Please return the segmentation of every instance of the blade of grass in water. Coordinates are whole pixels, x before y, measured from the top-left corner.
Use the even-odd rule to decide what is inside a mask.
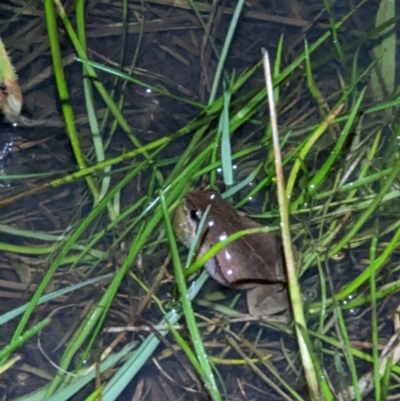
[[[345,126],[339,137],[333,150],[323,165],[318,171],[316,175],[312,178],[308,185],[308,192],[313,195],[319,188],[327,177],[328,174],[335,161],[337,160],[342,150],[353,127],[355,120],[360,108],[362,100],[363,100],[366,88],[364,88],[358,98],[347,121]]]
[[[222,168],[225,186],[231,186],[233,183],[233,176],[232,159],[230,138],[229,127],[229,113],[230,97],[230,93],[227,89],[224,93],[224,106],[222,114],[220,121],[221,139],[221,156]]]
[[[111,273],[84,281],[74,285],[56,291],[45,295],[40,298],[37,304],[38,305],[48,302],[71,292],[75,291],[88,285],[91,285],[103,280],[106,280],[112,278],[114,274]],[[18,316],[22,314],[28,308],[29,304],[28,302],[27,304],[12,310],[0,316],[0,325],[4,324]]]
[[[131,267],[134,260],[162,218],[160,208],[154,208],[158,204],[157,199],[148,209],[142,213],[147,213],[149,209],[153,212],[149,220],[143,221],[138,233],[134,241],[129,248],[130,250],[120,269],[117,272],[112,282],[108,287],[93,313],[97,318],[92,320],[99,325],[106,315],[109,307],[115,295],[120,283],[128,269]],[[130,173],[101,201],[94,211],[101,207],[104,208],[110,197],[114,196],[115,191],[119,191],[130,180],[133,173]],[[171,188],[168,196],[172,198],[182,193],[182,187],[186,184],[185,180],[180,180],[178,184]],[[47,396],[51,395],[61,383],[62,377],[61,375],[55,378],[47,390]],[[115,382],[111,381],[105,390],[105,394],[109,390],[113,392],[109,394],[115,394],[115,391],[122,391],[123,387],[113,387]],[[84,227],[93,219],[93,210],[84,221]],[[81,234],[76,232],[82,228],[82,225],[72,235],[70,240],[75,241],[77,237]],[[70,359],[69,353],[74,352],[74,347],[68,350],[68,355],[65,356],[65,362]],[[125,380],[126,376],[121,372],[122,377],[116,375],[115,380]],[[196,170],[196,164],[193,163],[191,168]],[[190,177],[192,172],[186,173],[186,177]],[[110,399],[115,399],[114,396],[109,395]],[[136,169],[142,169],[141,164]],[[148,359],[151,354],[147,354]]]
[[[58,365],[58,373],[48,386],[46,393],[46,399],[52,395],[65,376],[68,371],[71,362],[89,336],[100,317],[102,311],[94,305],[87,313],[85,317],[73,334],[71,339],[68,343],[61,359]]]
[[[379,349],[379,338],[378,323],[376,287],[376,278],[375,271],[372,271],[370,277],[370,286],[371,308],[371,316],[372,338],[372,354],[374,363],[373,366],[374,387],[375,393],[375,400],[381,400],[381,383],[380,372]],[[379,220],[376,220],[374,227],[374,234],[372,237],[370,249],[370,261],[373,262],[376,258],[376,253],[379,235],[378,236],[379,224]]]
[[[198,122],[193,121],[193,125],[189,124],[183,131],[179,131],[169,137],[164,137],[138,149],[135,149],[129,152],[123,154],[115,158],[106,160],[103,162],[91,167],[87,167],[74,173],[44,184],[3,200],[0,200],[0,207],[15,202],[15,201],[32,195],[52,187],[56,187],[67,184],[91,174],[99,170],[103,170],[105,167],[113,165],[125,160],[135,157],[136,155],[143,154],[152,149],[157,148],[159,149],[155,152],[160,152],[163,148],[165,146],[173,140],[189,132],[191,127],[197,126]]]
[[[294,321],[297,338],[307,383],[312,400],[318,401],[323,397],[327,400],[333,400],[333,396],[314,352],[309,336],[303,309],[303,303],[299,286],[293,252],[290,230],[288,200],[283,173],[279,139],[277,119],[274,100],[274,94],[269,59],[267,51],[263,49],[263,55],[264,73],[266,84],[273,138],[278,195],[278,199],[284,251],[289,288],[290,299],[293,311]]]
[[[244,108],[235,115],[231,117],[230,124],[230,132],[232,132],[250,118],[257,110],[258,105],[265,101],[265,88],[254,96],[252,100],[247,102]],[[289,76],[304,60],[304,54],[302,54],[281,73],[276,77],[275,84],[276,86]],[[192,153],[192,149],[194,149],[202,136],[201,132],[198,132],[193,138],[173,172],[180,171],[184,162]],[[232,89],[232,94],[241,87],[252,74],[257,70],[257,65],[251,70],[242,76],[237,82]],[[223,106],[222,99],[219,99],[210,105],[208,111],[210,113],[220,113]],[[309,47],[309,52],[310,54],[318,48],[330,35],[329,31]],[[348,19],[352,15],[353,11],[343,19],[337,26],[338,27]],[[204,127],[203,132],[206,132],[207,127]],[[174,173],[169,176],[174,178]],[[100,65],[99,68],[103,68]],[[363,0],[364,2],[368,0]]]
[[[258,108],[262,101],[263,102],[265,98],[265,93],[261,95],[257,98],[258,104],[255,100],[252,104],[255,108],[247,108],[246,111],[249,111],[248,116],[250,116],[252,112]],[[217,110],[216,115],[214,119],[218,118],[222,109],[222,102],[215,106]],[[149,189],[149,199],[151,198],[150,196],[153,192],[153,188],[155,188],[157,184],[154,184],[154,180],[153,179]],[[240,112],[236,114],[238,119],[234,120],[237,125],[241,124],[240,116]],[[193,152],[184,163],[183,165],[184,165],[194,156],[192,155],[197,153]],[[189,179],[186,179],[185,184],[185,185],[189,185],[193,182]],[[232,124],[232,129],[234,129],[234,124]],[[206,129],[202,132],[206,133]],[[170,205],[170,201],[168,198],[168,202]],[[203,135],[199,135],[200,138]],[[128,380],[128,377],[125,379]],[[176,177],[178,173],[176,173]],[[148,359],[149,355],[147,355]],[[129,377],[129,373],[127,373],[128,375]],[[109,395],[109,393],[106,394]],[[346,121],[348,120],[343,120]]]
[[[110,97],[104,87],[99,80],[94,69],[87,63],[87,70],[90,76],[93,80],[94,85],[115,118],[130,140],[139,150],[144,148],[134,134],[116,104]],[[88,58],[80,43],[78,38],[70,22],[60,1],[58,0],[45,0],[48,2],[54,1],[55,3],[60,17],[63,22],[70,39],[81,58],[86,59]],[[149,157],[147,150],[144,150],[143,154],[150,164],[153,165],[153,161]],[[162,182],[160,173],[156,171],[157,176],[158,176]]]
[[[13,401],[65,401],[70,399],[88,384],[94,380],[97,371],[93,368],[88,371],[84,370],[84,372],[78,372],[78,376],[72,380],[72,383],[56,392],[53,396],[48,399],[44,399],[48,385],[34,392]],[[97,366],[100,373],[104,373],[115,367],[123,358],[129,355],[136,346],[136,342],[132,342],[119,351],[111,355]]]
[[[257,176],[258,174],[261,170],[263,166],[263,163],[259,163],[255,168],[250,174],[241,181],[237,183],[222,194],[222,196],[224,199],[232,196],[236,193],[242,189],[247,187]],[[248,196],[252,196],[252,192],[251,194],[250,192]],[[236,207],[241,207],[238,205],[236,205]]]
[[[49,324],[51,320],[50,318],[46,318],[33,326],[33,327],[27,330],[20,336],[9,344],[4,347],[0,350],[0,360],[4,360],[12,353],[19,348],[24,344],[31,338],[35,336]]]
[[[345,60],[343,52],[337,31],[337,25],[334,20],[333,13],[332,15],[330,4],[327,0],[323,0],[325,8],[329,18],[329,21],[333,38],[333,42],[336,48],[342,66],[345,66]]]
[[[201,110],[203,110],[207,107],[203,104],[183,97],[177,96],[163,88],[152,86],[126,73],[109,66],[99,63],[83,57],[78,57],[76,60],[87,66],[93,67],[95,69],[106,72],[123,80],[127,82],[130,82],[151,90],[153,92],[170,98],[195,107]]]
[[[389,399],[388,396],[389,391],[390,387],[390,378],[395,367],[393,364],[392,360],[390,359],[386,365],[386,366],[383,377],[382,376],[382,381],[381,388],[382,386],[381,399],[382,401],[386,401]]]
[[[304,45],[305,51],[306,71],[307,85],[310,92],[313,97],[317,103],[319,109],[320,115],[324,118],[326,117],[326,113],[323,108],[328,108],[325,101],[321,93],[315,83],[313,76],[308,44],[307,40],[305,40],[305,47]]]
[[[188,294],[185,278],[173,232],[167,208],[163,194],[160,193],[161,204],[163,212],[167,235],[169,240],[173,263],[174,267],[175,277],[181,297],[183,311],[191,337],[192,343],[195,349],[196,353],[201,369],[198,373],[199,373],[212,400],[218,401],[222,399],[215,381],[210,364],[196,321],[190,300]]]
[[[142,224],[142,229],[139,229],[139,233],[136,240],[132,245],[129,253],[120,269],[116,274],[112,282],[108,287],[106,291],[94,310],[89,320],[89,324],[85,329],[85,335],[88,336],[97,323],[101,322],[105,317],[118,288],[118,287],[126,272],[130,268],[140,249],[160,219],[159,214],[156,214],[152,220],[147,226]],[[70,245],[71,241],[76,241],[90,222],[101,212],[113,196],[131,180],[131,177],[141,170],[142,167],[140,163],[135,169],[124,177],[93,210],[84,221],[80,227],[73,233],[58,257],[57,257],[46,276],[47,280],[53,275],[60,257]],[[64,353],[62,360],[63,364],[61,368],[66,369],[76,351],[75,345],[71,344]],[[52,382],[47,391],[46,396],[51,396],[61,383],[64,375],[60,372]],[[80,336],[81,343],[86,340],[86,336]],[[43,289],[39,287],[33,299],[36,299],[38,291]],[[42,283],[47,281],[43,280]]]
[[[370,218],[372,214],[376,209],[393,184],[393,183],[397,178],[400,171],[400,158],[396,163],[391,173],[383,184],[381,190],[367,209],[354,225],[348,233],[330,250],[329,255],[330,256],[334,255],[345,246],[348,242],[359,230],[366,222]]]
[[[290,198],[293,192],[296,180],[302,164],[306,156],[312,148],[315,143],[326,130],[343,108],[343,104],[338,103],[332,111],[328,115],[326,118],[310,136],[306,144],[300,148],[301,150],[292,168],[288,181],[286,189],[288,198]],[[294,207],[291,205],[292,211]]]
[[[397,43],[395,24],[394,22],[381,33],[380,43],[374,48],[374,54],[377,61],[376,68],[372,73],[371,78],[371,88],[376,101],[380,102],[387,97],[390,97],[395,87],[396,69],[396,57]],[[378,27],[394,18],[396,15],[396,4],[395,0],[380,0],[379,8],[376,19],[376,27]],[[386,111],[391,114],[391,108]]]
[[[232,40],[234,34],[236,29],[239,18],[240,17],[245,0],[239,0],[236,5],[235,10],[230,23],[225,39],[224,44],[218,64],[213,82],[208,104],[212,104],[216,97],[217,92],[221,78],[222,73],[228,53]]]
[[[104,146],[100,132],[100,128],[97,119],[95,106],[93,96],[93,86],[91,81],[88,77],[88,73],[86,68],[83,64],[82,70],[83,74],[83,83],[86,108],[97,162],[101,162],[105,160]],[[86,34],[85,15],[85,0],[76,0],[76,20],[78,33],[78,37],[84,52],[87,52]],[[110,172],[112,167],[108,167],[103,170],[103,177],[101,181],[101,188],[98,200],[102,199],[109,188],[111,177]],[[110,203],[108,206],[109,215],[111,220],[115,219],[116,215],[115,210]]]
[[[277,77],[280,75],[281,69],[282,57],[283,49],[284,37],[285,36],[281,35],[278,43],[278,47],[277,47],[275,59],[273,71],[273,82],[276,82]],[[274,98],[276,102],[276,104],[279,104],[280,98],[280,87],[279,85],[275,85],[274,94]]]
[[[126,182],[129,182],[131,175],[137,174],[134,170],[124,178],[99,204],[95,206],[89,214],[75,231],[70,236],[66,241],[64,245],[46,273],[31,299],[31,300],[15,331],[11,341],[13,343],[21,336],[26,325],[36,305],[40,298],[60,264],[80,236],[99,213],[101,213],[109,200],[119,188],[124,186]],[[137,168],[141,168],[140,164]]]
[[[340,305],[336,301],[335,312],[340,332],[338,333],[340,341],[343,345],[345,357],[347,362],[346,366],[350,371],[355,398],[357,401],[361,401],[361,397],[360,390],[358,386],[358,380],[357,371],[352,350],[350,339],[344,318],[343,319],[343,314],[340,308]]]
[[[378,132],[369,151],[367,156],[367,160],[364,161],[362,166],[358,175],[358,180],[362,182],[364,176],[367,172],[374,159],[380,143],[381,134]],[[324,247],[328,246],[334,239],[337,226],[339,224],[337,220],[334,220],[331,224],[329,228],[328,233],[321,242],[321,246]],[[352,201],[357,192],[357,186],[358,188],[357,181],[353,183],[349,183],[347,186],[343,186],[342,189],[346,188],[349,193],[345,200],[342,202]],[[357,199],[355,207],[353,207],[354,211],[366,209],[370,205],[372,201],[366,201],[369,203],[361,202],[360,203]],[[311,260],[307,261],[309,262],[303,264],[302,271],[306,270],[310,264]],[[350,211],[340,207],[338,208],[337,213],[343,212],[343,214]],[[333,196],[337,190],[334,189],[329,196]],[[384,175],[378,174],[379,179],[383,179]],[[388,174],[393,170],[391,169],[383,174]],[[389,195],[395,195],[392,191]],[[362,130],[362,125],[358,128]],[[385,200],[385,196],[382,201],[383,203]],[[362,124],[362,118],[359,123]],[[333,188],[337,188],[336,184]]]
[[[61,244],[57,244],[50,246],[39,246],[35,247],[31,246],[23,246],[0,242],[0,250],[6,252],[10,252],[20,254],[37,255],[50,254],[58,250]],[[90,249],[89,252],[92,256],[100,258],[100,257],[104,257],[107,253],[94,249]],[[72,249],[78,250],[82,250],[84,247],[78,244],[75,244]]]
[[[102,297],[91,314],[90,325],[84,333],[89,336],[91,330],[95,328],[96,325],[104,320],[108,310],[121,282],[129,268],[130,268],[144,243],[150,234],[157,224],[160,218],[158,213],[147,226],[143,225],[138,232],[138,240],[131,245],[129,253],[123,263],[121,267],[117,272],[113,280],[104,293]],[[53,380],[46,392],[46,398],[48,398],[52,395],[62,382],[64,374],[61,371]],[[67,364],[71,357],[76,352],[75,348],[72,343],[67,349],[63,356],[62,360]],[[79,341],[84,341],[87,339],[83,337]],[[104,201],[109,197],[108,194]],[[113,190],[109,193],[112,194]]]
[[[141,368],[148,360],[154,351],[160,343],[159,336],[165,336],[168,334],[168,330],[159,330],[157,336],[153,333],[147,336],[139,348],[132,356],[118,371],[112,378],[106,386],[103,395],[103,401],[113,401],[117,399],[121,392],[132,379],[138,373]],[[177,311],[173,310],[168,312],[160,323],[159,326],[173,325],[177,323],[181,316]],[[207,279],[207,276],[204,272],[188,292],[189,299],[193,299]]]
[[[100,399],[101,399],[101,395],[103,391],[103,387],[102,386],[98,388],[90,395],[90,396],[85,399],[85,401],[96,401]]]
[[[80,143],[76,129],[74,117],[70,102],[70,98],[63,68],[57,29],[56,22],[56,18],[54,10],[53,0],[45,0],[45,14],[48,33],[55,77],[59,96],[61,102],[61,106],[68,135],[79,169],[82,169],[86,167],[85,159],[81,149]],[[98,199],[98,190],[93,180],[89,175],[85,178],[96,203]]]

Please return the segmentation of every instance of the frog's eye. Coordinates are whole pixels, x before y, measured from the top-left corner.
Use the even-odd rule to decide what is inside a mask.
[[[202,214],[200,210],[192,209],[190,211],[190,216],[191,220],[192,220],[198,223],[201,220]]]

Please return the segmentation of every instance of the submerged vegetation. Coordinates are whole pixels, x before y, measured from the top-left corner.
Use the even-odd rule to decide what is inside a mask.
[[[396,58],[397,19],[393,0],[362,0],[343,5],[317,0],[310,2],[293,0],[286,4],[233,1],[220,4],[185,2],[78,2],[67,9],[57,0],[0,4],[0,10],[9,20],[0,25],[0,35],[19,76],[29,117],[42,123],[19,129],[3,123],[0,189],[1,310],[0,365],[3,399],[18,400],[175,399],[384,400],[398,393],[399,327],[398,314],[400,215],[398,177],[400,172],[398,111],[400,102]],[[278,234],[288,211],[297,274],[288,274],[293,309],[289,324],[278,317],[262,319],[246,314],[243,291],[222,290],[198,269],[225,244],[218,243],[197,261],[176,242],[170,219],[188,190],[208,186],[219,190],[230,203]],[[267,48],[273,61],[272,71],[287,208],[278,206],[277,185],[281,181],[267,99],[260,48]],[[58,129],[61,113],[65,129]]]

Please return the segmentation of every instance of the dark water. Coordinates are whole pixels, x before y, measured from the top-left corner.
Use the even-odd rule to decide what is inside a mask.
[[[114,77],[99,71],[99,79],[109,91],[115,90],[114,99],[123,98],[122,111],[136,136],[144,144],[172,134],[200,113],[201,108],[158,94],[157,89],[203,104],[207,102],[218,59],[204,38],[204,32],[194,12],[146,2],[144,32],[133,76],[149,86],[115,84]],[[283,69],[303,52],[305,38],[311,44],[329,29],[329,18],[322,11],[322,2],[293,2],[257,1],[246,4],[228,56],[225,72],[229,75],[234,69],[237,76],[260,60],[260,47],[267,47],[274,59],[280,35],[284,35]],[[18,72],[20,83],[24,91],[25,113],[32,119],[61,119],[61,105],[58,100],[54,77],[49,71],[51,59],[47,42],[42,2],[30,1],[24,12],[16,3],[4,2],[0,9],[0,32]],[[63,129],[44,127],[31,128],[13,127],[5,123],[0,126],[0,174],[7,177],[0,181],[2,199],[77,170],[70,142]],[[2,208],[2,223],[16,228],[59,235],[69,230],[91,210],[91,201],[82,179],[70,185],[51,189]],[[346,56],[342,63],[330,39],[311,56],[312,62],[316,63],[314,78],[322,94],[331,106],[337,101],[337,96],[329,96],[339,90],[338,71],[346,78],[350,76],[354,52],[360,41],[360,34],[373,27],[378,1],[369,1],[338,33]],[[197,400],[207,399],[206,393],[183,355],[175,355],[156,365],[150,360],[120,398],[128,400],[145,383],[143,395],[146,399],[158,399],[162,393],[168,399],[177,399],[184,392],[184,399]],[[89,1],[87,5],[87,26],[89,53],[93,60],[108,64],[117,69],[121,55],[121,5],[115,2],[103,3]],[[304,114],[317,107],[306,86],[303,74],[301,70],[282,86],[279,119],[283,134],[295,130],[288,143],[288,148],[301,140],[301,130],[318,121],[318,113]],[[65,71],[82,148],[90,163],[95,162],[83,93],[81,64],[73,60],[74,51],[60,24],[60,45],[67,64]],[[226,388],[224,399],[236,399],[242,388],[248,399],[282,399],[272,391],[248,368],[218,366]],[[55,361],[59,360],[63,348],[54,350],[66,332],[76,327],[82,309],[78,307],[58,314],[48,331],[43,331],[42,347]],[[39,282],[49,262],[37,256],[21,259],[13,253],[3,253],[0,275],[3,280],[20,281],[22,277],[11,268],[15,262],[30,267],[32,285]],[[128,278],[121,287],[107,321],[108,325],[123,326],[134,317],[136,303],[131,300],[133,283]],[[259,110],[252,121],[236,130],[232,143],[235,150],[245,144],[258,144],[263,136],[267,110]],[[105,157],[110,158],[134,148],[126,134],[118,127],[112,134],[110,116],[101,134],[103,142],[108,143]],[[127,73],[139,40],[140,25],[134,17],[143,11],[139,2],[130,2],[129,24],[123,65]],[[220,50],[231,20],[230,8],[237,2],[227,1],[225,10],[221,5],[212,16],[215,20],[211,31],[216,47]],[[55,370],[38,349],[34,340],[22,349],[25,364],[36,366],[52,376]],[[47,383],[45,379],[30,374],[25,382],[0,391],[11,399],[30,392]],[[188,134],[175,141],[160,154],[158,162],[172,159],[165,169],[166,176],[176,158],[185,150],[192,136]],[[294,354],[295,346],[292,336],[268,329],[260,338],[275,351],[283,344]],[[131,182],[124,190],[121,201],[123,208],[147,191],[149,180],[145,173],[140,181]],[[99,285],[65,298],[62,302],[82,305],[97,302],[105,290]],[[2,311],[10,310],[29,300],[33,290],[29,287],[3,299]],[[92,267],[90,261],[80,269],[60,272],[59,287],[83,280],[85,268]],[[332,14],[337,22],[353,8],[352,2],[338,1],[332,6]],[[240,94],[261,89],[264,83],[261,68],[241,90]],[[102,260],[96,273],[100,274],[119,264],[119,251],[114,251],[109,260]],[[25,245],[43,243],[1,233],[2,240],[7,243]],[[369,315],[362,320],[349,314],[354,323],[353,333],[367,333]],[[372,60],[368,43],[360,47],[359,62],[361,69]],[[117,164],[112,176],[112,183],[118,182],[130,166],[129,161]],[[145,311],[142,320],[156,323],[160,316],[155,309]],[[103,350],[115,337],[104,334],[95,346]],[[98,247],[106,251],[113,242],[115,233],[110,233]],[[2,340],[6,345],[15,327],[14,321],[7,325]],[[268,193],[256,201],[256,211],[260,204],[274,202],[274,195]],[[100,115],[104,115],[105,106],[96,90],[94,96]],[[260,327],[254,323],[246,334],[249,340],[254,340]],[[36,318],[42,318],[59,305],[51,304],[37,313]],[[90,230],[95,233],[105,226],[107,219],[104,215]],[[21,374],[18,366],[7,375],[8,382]],[[212,338],[225,345],[224,332],[214,333]],[[267,156],[261,151],[249,161],[256,164]],[[127,335],[124,341],[142,340],[146,334],[136,335]],[[66,4],[67,14],[74,19],[74,5]],[[82,400],[91,392],[87,389],[73,399]],[[230,326],[236,334],[242,329],[242,322]],[[296,388],[301,392],[304,384],[299,380]],[[287,364],[281,360],[277,363],[283,370]],[[232,352],[225,357],[238,358]],[[325,160],[316,161],[315,169]],[[273,21],[266,16],[281,18]],[[334,364],[330,358],[326,366]],[[26,178],[29,173],[37,176]]]

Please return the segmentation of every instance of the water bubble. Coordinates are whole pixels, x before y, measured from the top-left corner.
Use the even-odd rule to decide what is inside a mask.
[[[352,307],[350,308],[346,308],[344,309],[344,313],[348,316],[357,316],[360,312],[361,308],[359,307]],[[348,295],[345,299],[341,301],[341,305],[345,307],[346,306],[353,301],[357,297],[357,293],[353,293],[353,294]]]
[[[337,261],[343,260],[345,256],[344,252],[338,252],[338,253],[334,255],[330,258],[332,258],[332,260]]]
[[[355,307],[353,308],[348,309],[344,312],[348,315],[351,316],[357,316],[360,312],[361,309],[359,307]]]
[[[90,367],[93,363],[93,362],[90,357],[90,356],[88,357],[82,361],[81,366],[82,364],[82,368],[86,368]]]
[[[306,290],[304,294],[305,296],[308,301],[312,301],[316,299],[317,297],[317,290],[312,288],[310,288]]]
[[[346,305],[356,298],[356,294],[352,294],[348,295],[343,301],[342,299],[342,304],[345,305]]]

